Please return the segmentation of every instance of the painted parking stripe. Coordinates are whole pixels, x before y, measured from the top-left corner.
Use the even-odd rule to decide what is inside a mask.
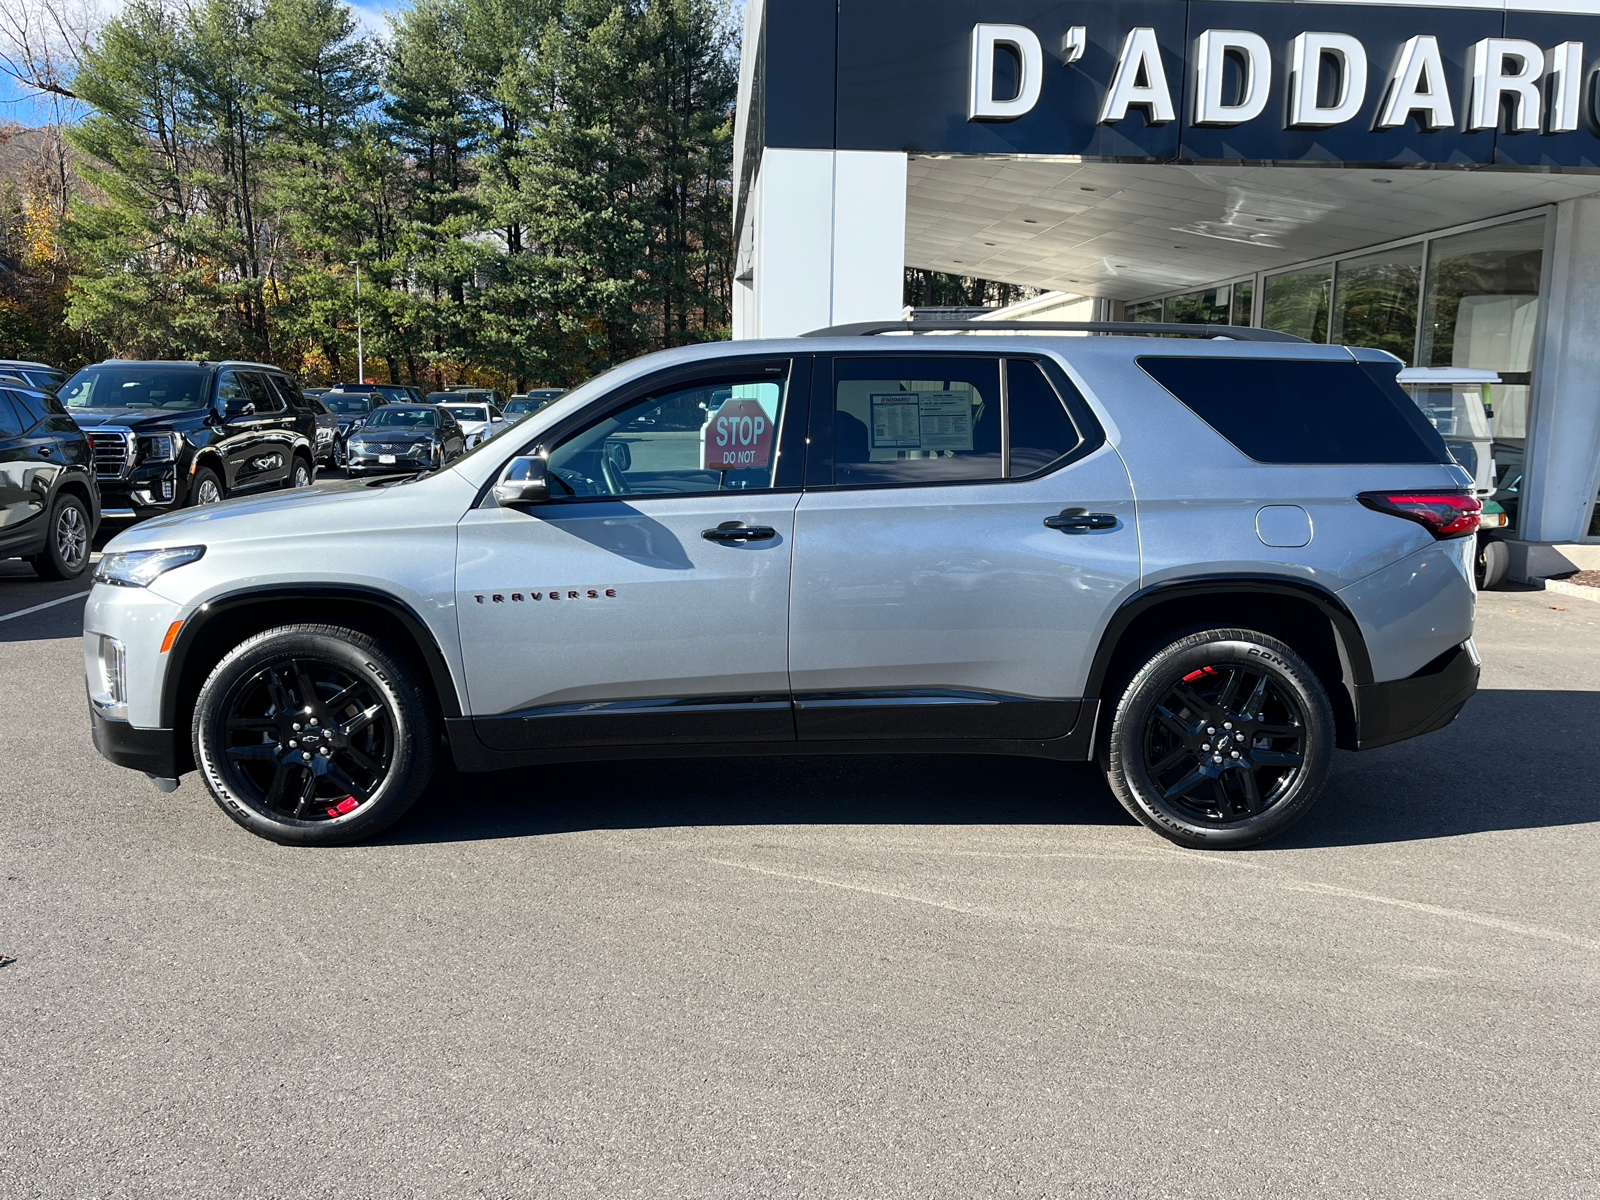
[[[50,601],[8,614],[0,615],[0,623],[25,616],[54,606],[83,598],[90,594],[89,590]]]

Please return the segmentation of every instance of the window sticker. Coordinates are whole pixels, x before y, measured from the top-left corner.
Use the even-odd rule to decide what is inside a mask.
[[[873,450],[896,449],[935,451],[973,451],[972,407],[970,393],[963,391],[922,391],[918,392],[877,393],[871,394],[872,444]]]

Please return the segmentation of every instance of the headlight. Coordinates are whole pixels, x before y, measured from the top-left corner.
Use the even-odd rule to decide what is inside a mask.
[[[143,461],[169,461],[175,458],[177,435],[170,433],[161,433],[140,438]]]
[[[420,457],[431,451],[431,447],[424,443],[419,442],[411,445],[406,452],[409,456]]]
[[[165,572],[200,559],[206,553],[203,545],[176,548],[144,550],[105,554],[102,558],[94,575],[94,582],[129,587],[146,587]]]

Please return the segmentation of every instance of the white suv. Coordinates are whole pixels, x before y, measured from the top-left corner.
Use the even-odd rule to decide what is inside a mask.
[[[653,355],[607,372],[440,471],[333,490],[236,501],[135,526],[109,545],[85,612],[85,653],[96,747],[169,789],[192,768],[234,820],[267,838],[308,845],[372,836],[413,803],[443,751],[464,771],[613,756],[961,752],[1101,761],[1119,798],[1139,820],[1186,846],[1241,846],[1275,834],[1305,812],[1326,781],[1334,748],[1382,745],[1446,725],[1476,689],[1472,561],[1478,504],[1438,436],[1396,384],[1393,357],[1248,330],[1179,328],[1192,337],[854,336],[700,346]]]

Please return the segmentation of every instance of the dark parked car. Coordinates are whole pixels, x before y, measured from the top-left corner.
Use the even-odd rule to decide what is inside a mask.
[[[316,394],[302,389],[298,394],[302,406],[313,416],[316,426],[314,441],[314,456],[318,466],[330,466],[334,464],[336,447],[341,431],[339,419],[323,400],[320,390]],[[295,401],[291,395],[291,405]]]
[[[49,579],[79,578],[88,567],[90,547],[100,519],[100,499],[93,470],[90,443],[53,394],[45,390],[0,384],[0,557],[25,557],[40,576]]]
[[[40,390],[55,394],[66,378],[66,372],[47,364],[25,360],[0,359],[0,385],[22,386],[29,389]]]
[[[429,404],[391,404],[379,407],[361,428],[350,435],[347,447],[347,470],[352,478],[371,474],[413,472],[438,468],[460,456],[465,450],[465,437],[461,426],[448,410]]]
[[[320,399],[331,410],[336,422],[336,436],[333,448],[333,460],[336,465],[344,466],[347,455],[347,445],[350,434],[363,425],[374,410],[392,402],[382,392],[370,391],[348,393],[336,390],[325,393]]]
[[[539,410],[551,403],[565,393],[565,389],[534,389],[527,393],[514,394],[505,407],[504,414],[508,419],[514,421]]]
[[[420,390],[412,385],[360,383],[344,383],[335,385],[331,390],[335,392],[348,393],[375,393],[384,397],[386,401],[392,403],[423,403],[423,396]]]
[[[489,404],[499,411],[503,410],[505,403],[505,396],[496,389],[478,387],[466,385],[456,385],[428,395],[427,401],[431,403],[464,402]]]
[[[110,360],[80,370],[61,387],[60,399],[90,439],[106,518],[141,519],[177,508],[212,503],[234,494],[268,489],[309,486],[314,479],[317,422],[292,379],[276,366],[248,362],[160,362]]]

